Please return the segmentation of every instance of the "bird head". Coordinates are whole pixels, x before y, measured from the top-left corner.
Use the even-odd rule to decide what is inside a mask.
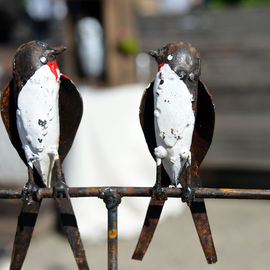
[[[35,72],[37,70],[44,65],[48,65],[53,73],[56,77],[57,80],[58,78],[57,68],[59,73],[59,69],[56,62],[56,56],[62,53],[67,47],[62,46],[56,47],[51,47],[47,44],[43,42],[39,41],[31,41],[21,45],[16,51],[15,55],[13,59],[13,75],[16,81],[20,83],[23,86],[27,81]]]
[[[199,54],[195,48],[190,45],[192,44],[185,42],[178,42],[176,43],[171,43],[157,50],[152,50],[148,53],[153,57],[154,57],[158,64],[159,68],[165,64],[168,64],[173,71],[180,77],[180,79],[184,80],[188,79],[192,81],[198,79],[200,75],[200,58]]]

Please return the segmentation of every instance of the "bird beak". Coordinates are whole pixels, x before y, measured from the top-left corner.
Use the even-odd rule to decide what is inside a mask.
[[[59,47],[55,47],[49,50],[50,51],[49,54],[54,55],[58,55],[64,52],[67,48],[68,47],[62,46],[57,46]]]
[[[157,58],[158,54],[159,53],[155,50],[150,50],[148,53],[149,55],[155,58]]]

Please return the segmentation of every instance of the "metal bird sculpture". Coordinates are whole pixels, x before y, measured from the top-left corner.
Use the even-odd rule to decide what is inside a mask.
[[[142,260],[151,241],[156,228],[167,196],[161,188],[181,184],[184,191],[183,201],[187,202],[191,212],[200,241],[208,263],[215,263],[217,259],[204,201],[192,198],[192,188],[201,186],[198,173],[199,167],[211,144],[213,134],[215,114],[210,92],[200,79],[200,57],[196,49],[186,42],[180,42],[169,44],[162,48],[155,51],[150,51],[149,54],[154,57],[158,65],[158,71],[154,79],[143,94],[140,107],[140,121],[149,150],[156,162],[157,168],[156,181],[142,230],[132,259]]]
[[[2,91],[1,102],[1,115],[10,139],[16,150],[28,169],[28,180],[23,189],[22,194],[23,204],[19,218],[14,243],[10,269],[14,270],[21,269],[28,249],[42,200],[36,195],[39,187],[53,187],[54,197],[59,211],[63,229],[66,234],[72,249],[79,269],[84,270],[89,269],[76,220],[68,193],[68,189],[62,172],[61,165],[72,144],[82,116],[83,106],[81,97],[75,86],[68,77],[60,73],[56,60],[56,56],[62,53],[66,48],[62,46],[58,47],[49,47],[46,43],[38,41],[31,41],[20,46],[17,50],[13,59],[13,78]]]

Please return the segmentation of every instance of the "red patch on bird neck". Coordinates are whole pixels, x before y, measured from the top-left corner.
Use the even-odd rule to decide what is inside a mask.
[[[59,73],[57,73],[59,72],[59,68],[56,62],[56,60],[52,61],[51,61],[46,64],[49,66],[49,67],[52,73],[55,75],[57,81],[58,79]],[[56,71],[58,70],[58,72]]]
[[[164,66],[165,63],[163,62],[159,63],[158,64],[158,70],[160,70],[160,68]]]
[[[69,80],[71,79],[67,76],[63,74],[61,74],[61,76]]]

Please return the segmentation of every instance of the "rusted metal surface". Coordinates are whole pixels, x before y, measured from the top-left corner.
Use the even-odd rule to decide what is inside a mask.
[[[150,51],[149,54],[154,57],[158,65],[168,64],[171,68],[187,86],[189,91],[193,96],[194,100],[192,104],[192,108],[195,116],[195,123],[190,151],[191,153],[191,167],[183,169],[178,178],[178,182],[183,186],[185,195],[186,195],[189,188],[193,189],[201,186],[200,180],[198,176],[199,167],[207,152],[211,144],[213,135],[215,118],[214,106],[212,103],[212,97],[209,91],[199,77],[201,72],[200,61],[200,56],[197,50],[189,43],[180,41],[176,43],[171,43],[155,51]],[[154,118],[153,112],[154,108],[153,88],[154,82],[153,80],[144,93],[140,105],[140,121],[150,153],[155,160],[154,150],[157,146],[155,137]],[[206,212],[199,212],[205,209],[203,198],[196,206],[190,208],[197,231],[205,254],[210,253],[207,251],[212,250],[212,257],[216,257],[213,241],[209,241],[208,235],[211,235],[210,226],[209,226]],[[141,260],[146,252],[158,224],[159,216],[152,220],[150,211],[155,202],[151,199],[147,212],[143,227],[134,253],[133,258]],[[161,183],[163,187],[169,186],[170,181],[168,176],[163,167]],[[200,220],[200,216],[205,225],[203,231],[198,232],[203,228],[196,224]],[[160,216],[165,201],[162,199],[158,207]],[[191,202],[187,196],[185,200],[190,207]],[[173,59],[168,59],[167,55],[174,55]]]
[[[266,200],[270,200],[270,190],[266,189],[243,189],[221,188],[196,188],[192,189],[192,199],[202,199],[200,198],[209,199],[247,199]],[[129,187],[105,186],[103,187],[69,187],[68,192],[70,197],[76,198],[81,197],[100,197],[101,193],[108,189],[110,189],[115,193],[119,194],[120,197],[151,197],[152,191],[152,187]],[[0,199],[21,199],[22,188],[16,189],[0,189]],[[183,188],[174,188],[164,187],[163,189],[167,197],[182,198],[183,194]],[[43,198],[53,198],[53,188],[40,188],[37,193],[37,195],[40,199]]]
[[[151,197],[153,187],[106,187],[72,187],[68,189],[69,197],[99,197],[105,201],[108,212],[108,270],[117,270],[118,247],[117,236],[118,236],[117,221],[117,208],[121,201],[121,197]],[[206,211],[203,204],[200,203],[202,198],[215,199],[247,199],[270,200],[270,190],[259,189],[201,188],[198,187],[191,190],[191,202],[190,207],[193,214],[194,223],[201,241],[205,241],[206,235],[209,242],[204,250],[208,263],[214,263],[216,258],[212,256],[212,247],[208,248],[210,243],[212,243],[211,234],[207,235],[204,231],[208,232],[210,229],[206,227],[208,222],[204,220],[208,216],[203,216]],[[27,252],[41,203],[41,198],[53,198],[53,188],[41,188],[38,190],[39,202],[35,202],[30,206],[25,203],[18,220],[18,224],[12,256],[11,270],[20,270]],[[56,199],[57,206],[59,210],[62,223],[68,238],[78,265],[79,269],[89,269],[86,263],[85,254],[77,228],[77,224],[69,198]],[[156,219],[159,219],[164,202],[151,198],[150,204],[152,208],[147,215],[150,222],[145,229],[146,234],[143,236],[146,243],[150,242],[153,235],[146,230],[152,231],[151,226],[156,226]],[[0,199],[20,199],[22,190],[20,189],[0,189]],[[172,197],[181,198],[185,195],[185,190],[181,188],[164,188],[167,197]],[[139,257],[144,255],[137,252]],[[139,246],[137,250],[142,250]],[[201,231],[204,235],[200,235]]]
[[[65,181],[64,175],[62,171],[60,160],[58,160],[55,165],[53,175],[53,180],[54,186],[52,195],[55,200],[63,232],[64,232],[68,240],[74,256],[77,265],[79,270],[89,270],[89,268],[83,245],[78,227],[77,222],[75,215],[68,192],[68,188]],[[60,192],[59,197],[56,191],[57,183],[60,184],[61,189],[57,191]]]
[[[194,197],[197,198],[206,198],[211,199],[209,198],[222,199],[246,199],[265,200],[270,200],[270,190],[262,189],[238,189],[222,188],[218,189],[212,188],[199,188],[194,190]]]
[[[70,245],[76,262],[79,270],[89,270],[89,268],[86,257],[85,252],[83,245],[75,216],[72,205],[70,199],[71,198],[64,198],[60,199],[58,198],[54,201],[56,201],[57,208],[60,216],[60,219],[63,231],[65,234],[68,240]]]
[[[106,207],[108,211],[108,235],[107,239],[108,243],[108,270],[117,270],[118,268],[118,231],[117,220],[118,222],[117,214],[117,210],[118,206],[121,202],[121,197],[113,189],[109,188],[105,188],[100,194],[99,197],[102,198],[106,205]]]
[[[28,205],[27,202],[24,202],[22,207],[21,212],[18,218],[18,222],[17,229],[13,246],[11,261],[10,270],[19,270],[21,269],[27,253],[30,243],[38,215],[41,203],[41,199],[39,202],[33,201],[31,205]]]
[[[27,65],[41,65],[40,61],[36,59],[40,54],[42,49],[46,50],[41,46],[37,45],[38,41],[33,41],[23,45],[29,46],[28,50],[25,50],[25,46],[18,47],[14,57],[16,63],[12,80],[7,84],[3,91],[1,98],[1,115],[11,142],[17,151],[20,157],[24,162],[27,165],[24,152],[21,146],[21,143],[17,129],[16,122],[16,114],[18,94],[23,84],[25,84],[32,74],[33,75],[34,70],[32,66],[31,68]],[[59,152],[61,162],[65,158],[71,146],[77,131],[82,115],[83,109],[83,105],[81,97],[77,89],[70,79],[63,74],[60,79],[61,80],[59,94],[60,133]],[[64,47],[56,47],[51,49],[53,49],[59,53],[63,51]],[[55,57],[55,55],[50,57]]]
[[[192,215],[193,219],[196,229],[198,235],[207,261],[210,264],[217,262],[217,258],[214,245],[210,228],[206,211],[205,204],[202,200],[199,201],[195,201],[191,202],[190,207],[189,205]]]
[[[108,209],[108,235],[107,239],[108,243],[108,270],[117,270],[118,268],[118,236],[117,217],[117,207],[112,207],[114,208]]]
[[[63,52],[66,48],[63,46],[51,48],[45,43],[38,41],[31,41],[20,46],[16,51],[13,61],[13,78],[3,90],[1,98],[1,115],[11,142],[17,151],[20,157],[29,169],[18,131],[16,123],[16,115],[18,95],[22,88],[38,68],[42,66],[40,59],[41,56],[46,56],[47,61],[54,61],[57,55]],[[66,193],[66,187],[64,178],[62,174],[61,163],[69,151],[72,144],[82,117],[83,105],[81,97],[75,86],[67,76],[61,75],[60,81],[59,98],[59,110],[60,128],[59,153],[60,160],[56,169],[56,179],[63,182],[64,192]],[[35,224],[41,202],[41,197],[38,192],[34,195],[32,190],[25,187],[21,194],[10,194],[10,191],[4,192],[6,197],[10,196],[16,198],[26,199],[28,190],[31,193],[31,200],[27,201],[23,206],[18,221],[17,231],[15,236],[11,266],[10,270],[20,269],[25,258]],[[89,269],[80,236],[76,220],[68,194],[65,198],[57,198],[56,201],[63,227],[71,246],[79,269],[84,270]],[[28,179],[26,187],[33,185],[37,186],[37,190],[45,186],[36,170],[33,170],[31,179]],[[37,199],[35,202],[32,197]]]
[[[147,211],[142,231],[141,232],[138,243],[132,256],[132,259],[141,260],[142,260],[150,243],[152,239],[158,222],[165,202],[165,200],[157,200],[151,197],[150,202]]]

